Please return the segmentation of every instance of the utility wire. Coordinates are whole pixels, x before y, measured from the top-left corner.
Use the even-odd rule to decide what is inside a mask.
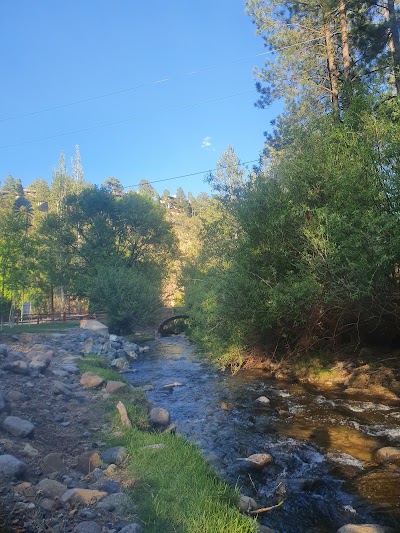
[[[129,117],[116,121],[106,123],[95,126],[91,126],[79,129],[44,137],[27,140],[12,144],[0,146],[0,149],[15,147],[60,137],[84,132],[112,126],[146,117],[146,114],[142,114]],[[186,109],[196,107],[205,104],[224,100],[244,95],[256,93],[258,91],[253,90],[220,97],[201,101],[181,106],[171,106],[158,108],[157,111],[172,111]]]
[[[0,123],[43,113],[97,100],[112,96],[137,90],[138,89],[177,80],[183,78],[198,74],[206,71],[241,62],[279,52],[297,46],[310,43],[322,39],[322,37],[319,37],[308,40],[283,47],[271,50],[254,55],[236,59],[228,62],[216,64],[192,71],[176,76],[166,78],[143,83],[130,87],[107,93],[101,95],[97,95],[83,99],[46,108],[41,110],[37,110],[13,116],[6,118],[0,119]]]
[[[150,181],[146,180],[147,182],[151,184],[163,182],[168,181],[200,175],[208,174],[216,171],[220,169],[218,168],[214,168],[188,174],[162,179]],[[222,168],[227,168],[235,166],[235,167],[239,166],[243,166],[247,164],[258,162],[259,162],[259,159],[256,159],[244,162],[243,162],[236,165],[228,165],[228,167],[224,167]],[[137,187],[141,184],[134,184],[136,185],[126,186],[125,185],[124,189],[135,188],[133,187]]]

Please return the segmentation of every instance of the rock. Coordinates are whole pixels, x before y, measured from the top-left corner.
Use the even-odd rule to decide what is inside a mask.
[[[0,455],[0,478],[20,478],[25,472],[27,468],[26,464],[19,460],[13,456],[8,454]]]
[[[145,392],[148,392],[154,390],[154,386],[151,384],[147,384],[149,385],[145,385],[140,388]]]
[[[101,457],[98,452],[93,451],[89,451],[82,454],[78,457],[76,469],[81,472],[85,474],[89,474],[91,472],[96,468],[101,467],[102,463]]]
[[[8,353],[8,348],[6,344],[0,344],[0,357],[6,357]]]
[[[270,400],[265,396],[259,396],[255,401],[255,403],[259,403],[263,405],[267,405],[270,404]]]
[[[144,446],[145,449],[162,449],[166,447],[166,445],[162,443],[157,443],[159,444],[155,444]]]
[[[238,505],[240,512],[244,513],[248,513],[259,508],[258,505],[254,499],[250,497],[243,495],[239,495]]]
[[[0,390],[0,412],[7,411],[11,410],[10,409],[9,404],[6,397],[5,397],[4,393]]]
[[[96,522],[92,521],[85,521],[81,522],[75,526],[74,533],[101,533],[101,528]]]
[[[127,360],[121,357],[117,357],[119,358],[113,360],[111,364],[111,366],[117,368],[121,370],[127,370],[130,368],[129,363]]]
[[[80,323],[80,328],[90,330],[104,336],[108,336],[109,334],[108,327],[96,320],[92,320],[88,319],[86,320],[81,320]]]
[[[110,481],[105,478],[102,478],[106,480],[103,482],[100,481],[98,488],[99,490],[104,491],[110,494],[121,492],[122,489],[121,484],[115,481]]]
[[[115,512],[119,515],[129,514],[133,511],[134,505],[133,500],[126,494],[121,492],[117,492],[119,493],[110,494],[102,499],[97,505],[97,509],[98,508],[104,509],[111,512]]]
[[[103,384],[105,380],[101,377],[92,372],[86,372],[81,376],[80,383],[83,387],[90,388],[90,389],[95,388]]]
[[[28,375],[30,372],[30,368],[27,362],[18,360],[13,362],[4,364],[2,369],[17,374]]]
[[[18,417],[13,416],[9,416],[5,418],[2,424],[3,428],[8,432],[15,436],[20,437],[26,437],[31,436],[34,432],[35,427],[32,423],[27,420],[22,419]]]
[[[62,363],[64,364],[60,365],[60,370],[61,370],[68,373],[69,374],[77,374],[80,372],[78,367],[76,365],[69,363]]]
[[[109,464],[113,464],[118,465],[122,464],[128,455],[128,451],[125,447],[121,446],[110,448],[101,453],[101,457],[103,461]]]
[[[109,340],[112,342],[115,342],[119,340],[119,337],[118,336],[114,334],[110,334],[109,336]]]
[[[23,402],[27,400],[26,396],[22,393],[20,391],[12,390],[8,392],[8,399],[12,401],[13,402]]]
[[[57,395],[60,394],[64,395],[68,397],[74,395],[74,393],[72,387],[61,382],[57,380],[56,379],[53,383],[53,393]]]
[[[47,511],[52,511],[56,508],[56,504],[55,503],[52,499],[48,498],[44,498],[40,501],[39,505],[41,508]]]
[[[378,449],[375,455],[376,459],[378,463],[393,463],[400,464],[400,448],[390,447],[384,447],[379,449]]]
[[[175,434],[177,429],[177,425],[175,424],[171,424],[167,426],[162,432],[168,434]]]
[[[261,469],[272,462],[273,462],[273,459],[271,455],[267,454],[254,454],[250,456],[240,460],[247,462],[249,466],[250,466],[256,469]]]
[[[170,416],[169,412],[165,409],[161,408],[152,408],[149,415],[150,417],[150,421],[155,425],[163,426],[167,426],[170,422]]]
[[[88,355],[92,353],[93,351],[94,340],[91,338],[89,338],[85,340],[84,345],[82,350],[83,354]]]
[[[128,385],[124,383],[116,381],[108,381],[105,389],[106,393],[111,394],[115,394],[120,391],[128,389]]]
[[[22,452],[24,455],[30,458],[35,458],[39,453],[39,451],[35,448],[30,445],[31,444],[26,444]]]
[[[107,492],[88,489],[78,488],[69,489],[62,495],[61,500],[64,503],[69,503],[73,505],[80,503],[86,505],[90,505],[95,503],[99,501],[106,496],[107,496]]]
[[[175,383],[171,383],[163,386],[162,388],[167,389],[178,387],[182,387],[183,385],[184,384],[177,382],[173,382]]]
[[[118,532],[121,533],[142,533],[142,530],[140,525],[136,523],[131,523],[124,527]]]
[[[36,501],[36,491],[35,489],[30,482],[23,482],[18,484],[15,488],[15,492],[21,495],[22,495],[28,500],[33,502]]]
[[[349,524],[340,528],[336,533],[395,533],[395,530],[389,527],[372,524],[357,525],[353,524]]]
[[[261,525],[257,525],[257,533],[275,533],[275,530],[272,529],[266,526]]]
[[[30,370],[36,372],[40,373],[44,373],[48,366],[45,361],[31,361],[29,364],[29,366]]]
[[[42,471],[46,474],[58,473],[62,474],[66,473],[67,469],[65,465],[61,455],[57,453],[50,453],[43,458],[42,467]]]
[[[65,492],[67,490],[67,486],[55,480],[44,478],[36,485],[36,489],[42,493],[44,497],[50,498],[52,499],[56,498],[60,498]]]

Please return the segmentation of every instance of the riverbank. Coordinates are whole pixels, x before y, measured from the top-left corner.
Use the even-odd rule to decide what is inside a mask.
[[[339,391],[352,398],[369,398],[388,402],[391,406],[400,403],[400,354],[364,348],[355,353],[349,352],[335,353],[315,353],[307,355],[293,355],[286,357],[251,354],[243,358],[241,367],[245,369],[255,368],[264,370],[267,376],[283,381],[297,382],[311,387],[318,392],[331,391]]]
[[[143,390],[133,389],[119,370],[126,371],[141,349],[116,337],[106,338],[89,331],[77,329],[62,333],[6,335],[0,338],[1,387],[0,402],[0,497],[3,514],[3,530],[25,532],[129,533],[169,531],[223,533],[248,533],[256,531],[255,521],[237,511],[238,495],[217,477],[196,447],[178,435],[174,435],[174,427],[157,418],[144,396]],[[125,405],[132,427],[123,426],[116,405]],[[109,366],[112,358],[115,367]]]

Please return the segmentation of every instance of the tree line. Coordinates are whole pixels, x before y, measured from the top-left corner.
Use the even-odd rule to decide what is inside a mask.
[[[164,208],[145,194],[130,192],[120,195],[116,194],[114,177],[97,187],[85,181],[78,146],[69,173],[63,153],[58,166],[54,170],[50,186],[43,180],[36,180],[24,191],[20,179],[6,178],[0,191],[0,302],[2,323],[19,308],[23,301],[31,302],[33,312],[54,314],[56,306],[59,313],[65,312],[71,300],[78,311],[82,302],[90,301],[91,308],[107,312],[110,328],[117,333],[131,332],[133,327],[144,324],[160,305],[163,270],[176,248],[171,225],[166,219]]]

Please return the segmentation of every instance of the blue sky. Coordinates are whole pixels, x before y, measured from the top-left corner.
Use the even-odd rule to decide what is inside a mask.
[[[3,0],[0,4],[0,29],[2,82],[0,86],[0,181],[10,174],[21,179],[25,187],[36,177],[50,180],[53,166],[57,164],[60,152],[64,151],[68,162],[73,154],[75,145],[79,144],[86,180],[100,185],[108,176],[115,176],[126,186],[136,185],[142,178],[154,181],[213,168],[221,153],[231,144],[243,162],[256,158],[263,145],[263,134],[276,114],[277,109],[259,110],[253,106],[257,98],[252,71],[254,66],[261,66],[264,58],[255,56],[265,51],[250,18],[244,14],[244,0],[179,0],[144,2],[128,0],[70,0],[61,3],[50,0]],[[166,187],[174,193],[179,186],[196,194],[208,188],[200,175],[153,184],[161,193]],[[92,100],[51,110],[46,109],[88,99]],[[118,91],[124,91],[101,99],[94,97]],[[16,118],[37,111],[42,112]],[[142,85],[134,90],[124,90]]]

